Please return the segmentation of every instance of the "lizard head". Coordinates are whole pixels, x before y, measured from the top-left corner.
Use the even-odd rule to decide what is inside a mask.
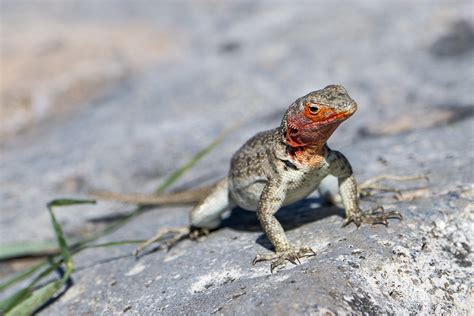
[[[345,88],[339,85],[329,85],[323,89],[312,92],[296,100],[289,108],[285,114],[282,123],[285,141],[290,147],[298,148],[305,147],[317,147],[321,148],[339,125],[345,120],[349,118],[357,109],[357,104],[348,94]]]

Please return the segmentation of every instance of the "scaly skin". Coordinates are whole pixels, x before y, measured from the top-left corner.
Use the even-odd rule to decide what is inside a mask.
[[[281,125],[276,129],[258,134],[241,147],[233,157],[229,174],[229,188],[230,200],[244,209],[255,210],[262,227],[275,249],[275,254],[258,255],[253,262],[272,260],[272,270],[286,260],[293,262],[302,257],[315,254],[309,247],[298,248],[290,244],[282,227],[274,215],[281,207],[303,199],[316,189],[324,178],[329,175],[337,177],[339,181],[339,191],[346,214],[346,223],[353,222],[358,225],[364,222],[373,223],[386,223],[387,218],[398,215],[392,212],[376,216],[362,212],[359,206],[359,197],[356,183],[350,163],[340,152],[330,150],[326,142],[339,125],[356,111],[357,106],[342,86],[332,85],[321,90],[310,93],[291,104],[284,116]]]
[[[358,188],[349,161],[339,152],[331,150],[325,143],[341,123],[350,117],[357,110],[357,105],[342,86],[331,85],[320,90],[312,92],[296,100],[287,110],[279,127],[275,129],[259,133],[249,140],[233,155],[228,176],[219,182],[210,192],[190,213],[190,228],[186,231],[193,232],[202,229],[213,229],[219,226],[222,213],[236,205],[247,210],[256,210],[258,218],[265,233],[275,248],[275,252],[256,256],[254,263],[261,261],[272,261],[271,270],[287,261],[299,263],[299,258],[314,255],[314,251],[309,247],[296,247],[290,244],[282,227],[274,215],[281,207],[303,199],[317,189],[323,179],[331,175],[338,179],[340,197],[346,213],[345,225],[354,222],[358,227],[361,223],[378,224],[387,224],[387,219],[391,217],[401,218],[398,212],[362,212],[359,206],[359,197]],[[168,232],[162,232],[153,239],[158,240]],[[145,198],[142,204],[148,204]]]

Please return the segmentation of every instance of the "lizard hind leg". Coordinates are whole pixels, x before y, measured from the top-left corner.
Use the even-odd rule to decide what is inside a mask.
[[[143,243],[135,250],[134,255],[136,258],[141,253],[149,246],[154,243],[163,242],[163,245],[169,249],[179,241],[185,238],[190,237],[191,233],[191,229],[188,227],[175,227],[171,228],[164,228],[158,231],[158,233]]]
[[[320,196],[325,204],[334,205],[341,205],[342,201],[341,197],[339,193],[338,180],[335,176],[327,175],[320,183],[318,189]]]
[[[159,230],[157,234],[139,246],[135,253],[135,257],[150,245],[157,242],[161,242],[168,250],[178,242],[186,238],[195,240],[202,236],[207,235],[209,231],[218,227],[221,221],[221,216],[230,206],[228,195],[228,183],[227,178],[225,178],[216,184],[207,197],[205,198],[192,209],[190,213],[190,226],[165,228]]]
[[[232,208],[233,204],[229,199],[228,177],[226,177],[217,183],[206,198],[205,198],[192,209],[190,213],[190,225],[197,228],[214,229],[220,225],[223,213]]]
[[[395,181],[399,182],[408,181],[424,180],[428,180],[428,176],[424,175],[405,176],[389,175],[384,174],[382,175],[376,176],[368,179],[359,184],[358,187],[359,194],[362,198],[365,197],[369,197],[375,195],[376,192],[384,193],[391,192],[395,193],[395,198],[399,200],[402,198],[402,191],[399,189],[381,184],[381,182],[386,181]]]
[[[140,245],[134,252],[134,256],[137,257],[149,246],[154,243],[161,242],[163,246],[169,250],[180,241],[184,239],[188,238],[192,240],[196,240],[202,236],[206,236],[209,234],[209,230],[205,228],[201,228],[182,226],[184,227],[171,227],[162,229],[154,236]]]

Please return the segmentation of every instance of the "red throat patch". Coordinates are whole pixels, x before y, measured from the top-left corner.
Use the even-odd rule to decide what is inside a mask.
[[[303,114],[288,117],[287,122],[286,141],[288,148],[288,152],[292,160],[301,164],[316,167],[324,161],[325,145],[328,139],[337,128],[343,120],[343,114],[337,114],[320,121],[314,121],[310,119]]]
[[[326,151],[325,147],[320,149],[316,149],[308,147],[294,147],[288,146],[288,152],[292,161],[304,165],[309,166],[313,168],[318,168],[324,163]]]

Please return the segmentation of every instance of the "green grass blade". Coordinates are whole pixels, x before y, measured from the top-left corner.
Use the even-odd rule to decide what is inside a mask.
[[[88,200],[68,199],[56,199],[52,201],[50,201],[47,205],[48,209],[51,209],[55,207],[68,206],[86,204],[96,204],[96,201],[94,200]]]
[[[64,206],[68,206],[80,204],[94,204],[97,202],[90,200],[84,200],[62,199],[57,199],[59,200],[54,200],[48,203],[47,206],[50,216],[53,227],[56,235],[57,241],[61,250],[62,256],[66,266],[66,271],[65,276],[66,280],[72,272],[73,268],[72,257],[61,227],[57,221],[53,211],[53,207]]]
[[[28,287],[27,287],[15,293],[8,298],[0,302],[0,315],[4,315],[18,304],[17,302],[19,302],[23,301],[27,298],[32,294],[32,290]]]
[[[101,248],[118,246],[134,244],[140,244],[146,241],[147,240],[127,240],[123,241],[119,241],[103,243],[98,244],[88,245],[87,248]]]
[[[0,261],[21,257],[30,256],[45,256],[55,254],[59,252],[59,247],[58,249],[57,243],[50,241],[44,242],[24,242],[2,245],[0,245]]]
[[[51,298],[52,298],[57,291],[63,286],[66,280],[62,279],[52,282],[48,284],[28,295],[28,297],[23,299],[20,304],[15,305],[4,314],[7,316],[17,316],[30,315],[36,310],[47,302]]]
[[[12,295],[6,299],[0,301],[0,315],[2,315],[29,297],[34,291],[34,287],[37,283],[56,270],[61,266],[62,260],[60,260],[57,262],[53,262],[46,260],[38,265],[38,269],[44,265],[49,263],[50,265],[31,281],[29,285],[22,289],[16,292]]]
[[[0,303],[0,310],[7,315],[29,315],[44,304],[55,295],[55,294],[67,281],[74,269],[71,253],[67,244],[64,233],[53,212],[53,207],[64,206],[68,206],[80,204],[88,204],[95,203],[95,201],[81,200],[59,199],[48,203],[47,207],[55,233],[58,244],[61,250],[62,258],[66,268],[64,276],[59,280],[51,282],[37,290],[32,290],[34,285],[57,268],[61,262],[53,264],[39,275],[31,284]]]
[[[11,286],[27,278],[33,274],[46,264],[48,264],[47,263],[46,259],[38,264],[31,267],[24,271],[19,273],[8,280],[1,284],[0,285],[0,292],[4,291],[5,290]]]

